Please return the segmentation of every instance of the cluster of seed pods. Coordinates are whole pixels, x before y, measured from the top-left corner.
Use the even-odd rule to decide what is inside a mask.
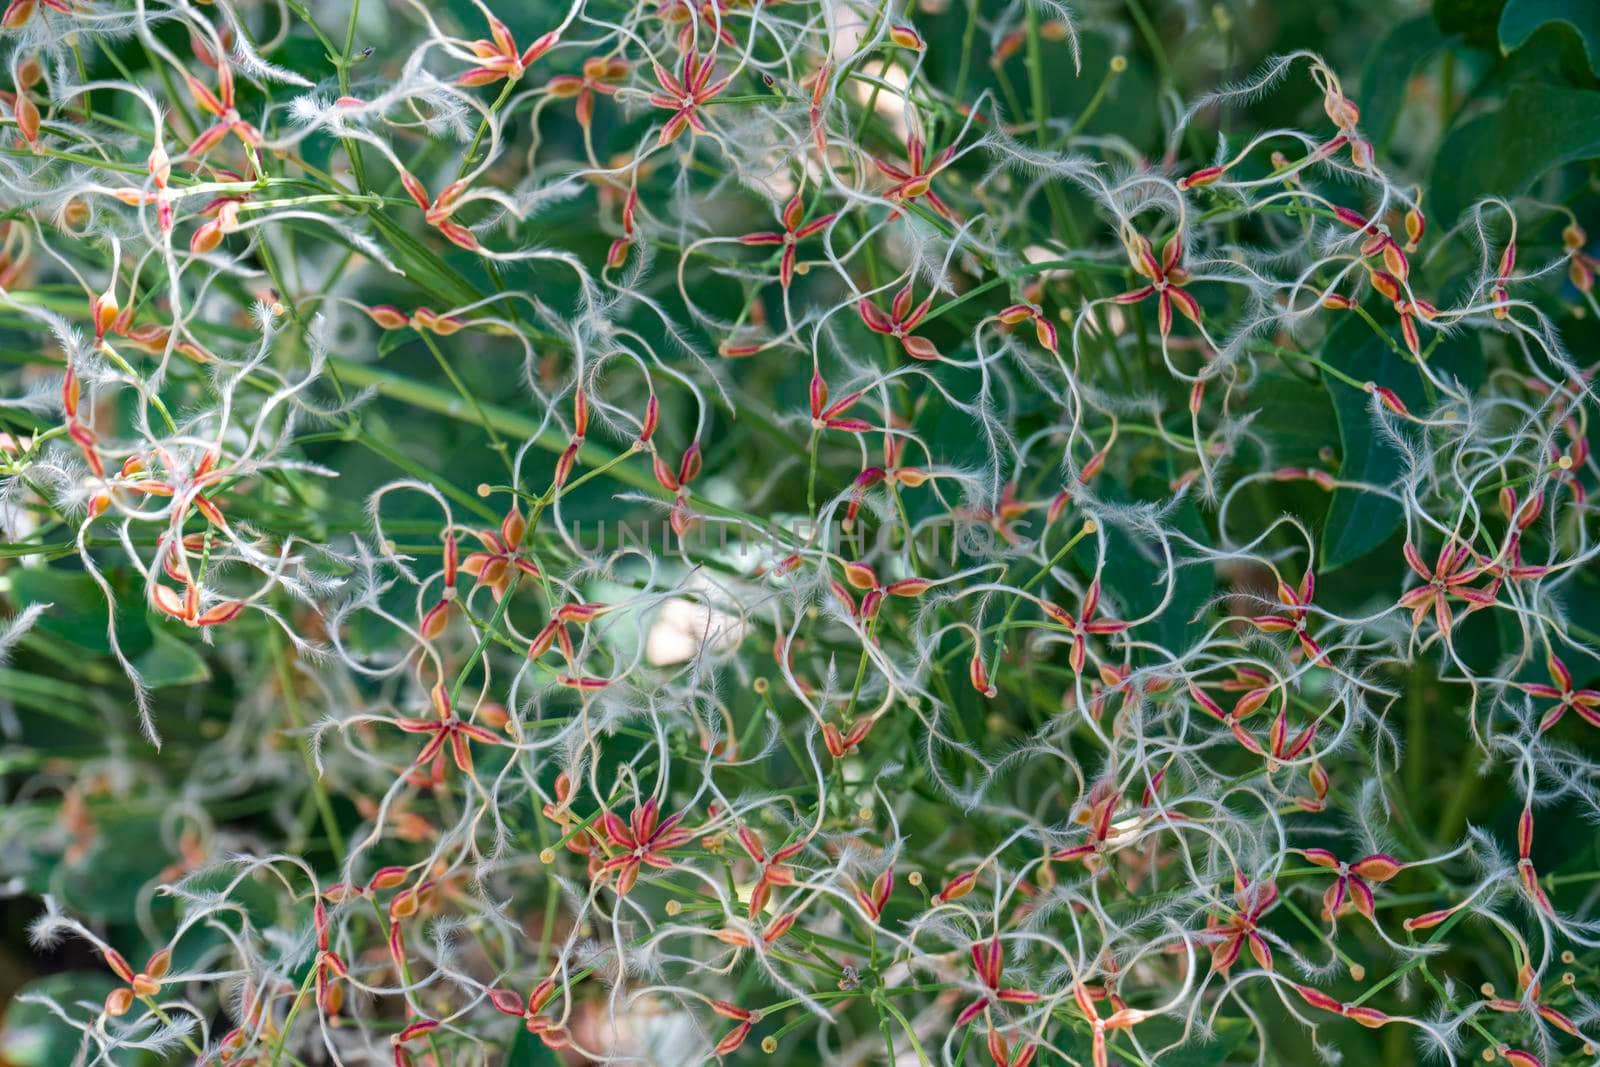
[[[35,938],[89,943],[117,984],[104,1001],[42,1001],[78,1038],[75,1063],[319,1064],[678,1063],[767,1055],[835,1063],[1274,1063],[1350,1046],[1531,1067],[1594,1054],[1597,931],[1585,834],[1540,832],[1600,813],[1600,640],[1579,621],[1593,572],[1590,365],[1563,345],[1563,317],[1599,314],[1584,203],[1492,198],[1431,226],[1422,188],[1390,167],[1335,69],[1315,54],[1291,54],[1168,122],[1166,152],[1084,129],[1132,73],[1124,56],[1088,63],[1103,13],[972,4],[991,53],[945,62],[924,10],[846,2],[515,5],[14,2],[5,10],[0,325],[27,333],[39,358],[6,381],[0,476],[6,559],[82,574],[104,628],[118,749],[150,773],[42,775],[22,792],[61,793],[55,863],[92,874],[118,802],[169,804],[171,848],[142,921],[111,929],[53,884]],[[140,617],[236,683],[223,727],[196,732],[132,633]],[[1267,129],[1207,154],[1208,122],[1298,78],[1323,101],[1300,128]],[[1097,89],[1079,113],[1053,114],[1039,80],[1020,110],[1007,71],[1050,62]],[[211,810],[278,790],[294,794],[244,834]],[[19,604],[0,653],[63,605]],[[1476,789],[1509,798],[1469,823]],[[1440,799],[1437,826],[1414,817],[1418,796]]]

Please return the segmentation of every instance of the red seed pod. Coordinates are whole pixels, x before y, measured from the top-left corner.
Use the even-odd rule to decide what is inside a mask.
[[[117,298],[112,287],[108,286],[105,292],[90,301],[91,317],[94,323],[96,340],[102,340],[111,329],[117,318],[120,310]]]
[[[37,4],[36,0],[12,0],[0,18],[0,27],[10,30],[19,29],[30,20],[36,9]]]
[[[702,468],[702,456],[700,444],[696,439],[686,450],[681,460],[677,478],[680,485],[687,486],[697,477]]]
[[[1041,313],[1034,320],[1036,339],[1041,346],[1053,354],[1059,353],[1059,339],[1055,325]]]
[[[62,388],[62,401],[65,414],[70,418],[75,417],[79,408],[81,393],[81,383],[72,365],[69,361],[66,367]]]
[[[221,625],[232,620],[241,614],[246,604],[241,599],[224,601],[201,613],[194,619],[194,626],[203,627]]]
[[[676,493],[680,487],[679,480],[662,458],[659,453],[652,453],[652,468],[654,476],[660,485],[669,492]]]
[[[918,577],[913,577],[892,582],[885,588],[885,592],[889,595],[908,598],[919,597],[934,584],[931,580]]]
[[[620,269],[626,262],[631,241],[627,238],[618,238],[611,244],[607,255],[606,264],[609,269]]]
[[[450,615],[451,600],[441,599],[434,604],[423,616],[419,626],[419,631],[426,640],[436,640],[444,633],[448,626]]]
[[[613,605],[598,603],[574,603],[564,605],[558,609],[556,617],[559,621],[585,625],[612,610]]]
[[[40,132],[41,118],[38,108],[27,94],[24,88],[18,85],[13,105],[13,111],[18,129],[31,148],[36,144]]]
[[[1595,273],[1590,257],[1582,255],[1575,255],[1570,259],[1568,273],[1571,284],[1580,292],[1586,294],[1590,293],[1594,287]]]
[[[1528,498],[1517,513],[1515,523],[1518,529],[1524,530],[1537,521],[1544,509],[1544,497],[1542,493],[1536,493]]]
[[[1372,1029],[1380,1028],[1392,1021],[1390,1016],[1376,1009],[1364,1006],[1347,1005],[1343,1009],[1341,1014],[1365,1027]]]
[[[1393,390],[1369,382],[1367,386],[1368,391],[1378,399],[1383,406],[1392,412],[1403,417],[1409,416],[1409,412],[1405,404]]]
[[[1426,218],[1419,206],[1414,206],[1404,215],[1404,225],[1407,238],[1406,251],[1411,252],[1415,251],[1424,233],[1426,225]]]
[[[975,870],[960,874],[945,885],[933,898],[938,903],[948,903],[965,897],[976,887],[979,871]]]
[[[893,24],[888,31],[888,37],[897,47],[919,52],[925,49],[925,43],[917,31],[912,26],[901,24]]]
[[[1336,218],[1350,228],[1360,231],[1374,232],[1368,219],[1360,213],[1351,209],[1340,206],[1334,206],[1333,211]]]
[[[132,988],[124,987],[112,991],[105,1000],[104,1007],[106,1014],[114,1017],[123,1015],[131,1008],[134,994]]]
[[[649,395],[638,440],[642,443],[647,443],[651,440],[659,425],[659,404],[657,396],[652,390]]]
[[[107,964],[116,976],[124,982],[131,982],[134,976],[134,972],[125,958],[114,949],[108,947],[101,950]]]
[[[574,391],[574,435],[578,438],[586,438],[589,422],[589,401],[585,390],[580,387]]]
[[[439,223],[437,227],[441,233],[454,244],[468,251],[479,251],[481,246],[474,233],[466,227],[458,223],[446,220]]]
[[[528,660],[536,660],[545,654],[553,645],[562,629],[562,625],[558,620],[552,619],[538,632],[530,643],[527,655]]]
[[[826,748],[832,757],[836,759],[842,758],[845,754],[846,750],[841,733],[833,723],[825,723],[820,730]]]
[[[392,305],[375,305],[361,308],[379,327],[385,330],[395,330],[407,328],[411,325],[410,317],[398,308]]]
[[[1372,854],[1352,863],[1350,869],[1356,875],[1369,881],[1381,883],[1389,881],[1403,870],[1405,865],[1387,854]]]
[[[714,1047],[714,1054],[718,1056],[730,1055],[741,1047],[753,1027],[750,1022],[741,1022],[732,1028]]]
[[[846,562],[843,566],[845,577],[849,584],[858,589],[869,590],[878,587],[878,580],[874,571],[867,565],[855,562]]]
[[[211,220],[198,228],[191,238],[189,247],[192,254],[206,254],[215,250],[221,243],[223,236],[222,223],[218,220]]]
[[[396,1034],[393,1040],[399,1044],[403,1044],[417,1037],[425,1035],[439,1026],[438,1021],[425,1019],[410,1024]]]
[[[820,427],[823,422],[823,418],[827,403],[829,392],[828,386],[819,371],[814,371],[809,387],[809,401],[811,418],[814,427]]]
[[[975,691],[986,697],[991,699],[997,695],[997,689],[992,683],[987,669],[980,653],[976,651],[969,664],[969,679]]]
[[[1403,282],[1409,278],[1409,262],[1400,247],[1390,240],[1384,240],[1381,249],[1381,256],[1387,271]]]
[[[411,917],[417,913],[419,907],[418,890],[414,887],[405,890],[395,896],[391,901],[388,908],[388,913],[391,920],[397,920]]]
[[[1492,314],[1496,319],[1503,320],[1507,318],[1509,313],[1509,293],[1503,285],[1496,285],[1491,291],[1491,302],[1495,305],[1492,310]]]
[[[1343,1014],[1343,1005],[1335,998],[1313,987],[1297,984],[1290,986],[1302,1000],[1309,1005],[1318,1009],[1335,1013]]]
[[[1454,907],[1426,913],[1403,920],[1402,925],[1405,930],[1410,931],[1429,929],[1438,925],[1446,920],[1460,908]]]
[[[503,989],[495,988],[488,991],[490,1002],[495,1009],[505,1014],[521,1018],[524,1014],[524,1008],[521,996],[514,991]]]
[[[1517,248],[1514,241],[1507,244],[1503,251],[1498,264],[1498,277],[1501,282],[1508,280],[1515,266],[1517,255]]]
[[[1225,168],[1216,165],[1201,168],[1191,173],[1177,182],[1178,188],[1184,190],[1212,185],[1221,179],[1225,173]]]
[[[794,926],[799,914],[795,912],[790,912],[777,918],[763,930],[761,937],[766,944],[771,945],[784,936]]]
[[[569,477],[574,465],[582,442],[574,440],[567,447],[558,459],[553,476],[554,484],[559,487],[565,484]]]
[[[916,467],[899,467],[888,473],[897,484],[912,488],[919,487],[927,482],[931,476],[928,472]]]

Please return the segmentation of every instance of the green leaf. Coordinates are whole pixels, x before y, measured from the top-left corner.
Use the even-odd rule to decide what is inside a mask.
[[[16,568],[9,573],[11,597],[19,607],[39,603],[53,605],[39,620],[38,628],[40,632],[86,652],[102,655],[109,654],[110,648],[106,632],[108,616],[104,595],[91,576],[81,570],[70,570],[47,567]],[[122,607],[118,614],[118,635],[123,651],[133,658],[149,648],[151,639],[145,611],[141,609],[133,612]]]
[[[1441,31],[1446,34],[1461,34],[1468,43],[1480,47],[1492,47],[1495,43],[1494,26],[1507,0],[1434,0],[1432,7],[1433,18]]]
[[[44,1005],[20,1002],[13,997],[0,1020],[0,1062],[15,1067],[55,1067],[73,1062],[82,1034],[51,1013]],[[110,975],[86,971],[55,974],[28,982],[17,993],[49,997],[73,1014],[72,1006],[80,1001],[101,1002],[118,984]],[[135,1053],[119,1052],[110,1054],[113,1065],[134,1063]]]
[[[176,637],[156,629],[151,647],[134,661],[144,683],[151,689],[204,682],[211,678],[208,665],[190,645]]]
[[[1340,479],[1386,486],[1392,484],[1402,469],[1398,448],[1375,432],[1370,395],[1331,378],[1324,380],[1332,400],[1341,444]],[[1378,494],[1341,488],[1335,492],[1322,528],[1322,570],[1331,570],[1359,558],[1385,542],[1399,526],[1404,515],[1399,504]],[[1403,359],[1385,339],[1372,332],[1362,319],[1352,316],[1345,319],[1329,336],[1323,347],[1325,360],[1359,381],[1370,381],[1394,390],[1410,408],[1421,407],[1425,398],[1417,369]]]
[[[1192,1032],[1187,1041],[1158,1058],[1159,1067],[1217,1067],[1227,1062],[1240,1047],[1257,1032],[1245,1019],[1225,1017],[1217,1019],[1211,1035],[1207,1038]],[[1166,1047],[1182,1039],[1184,1029],[1180,1022],[1170,1017],[1159,1016],[1139,1025],[1137,1032],[1141,1045],[1147,1050]],[[1080,1032],[1063,1033],[1057,1038],[1060,1047],[1073,1050],[1082,1063],[1088,1063],[1092,1054],[1089,1038]],[[1111,1062],[1116,1064],[1142,1062],[1133,1058],[1131,1048],[1114,1031],[1110,1036]]]
[[[551,1050],[529,1032],[522,1030],[517,1033],[508,1050],[504,1067],[555,1067],[559,1062]]]
[[[1110,524],[1102,529],[1107,543],[1107,559],[1116,562],[1100,572],[1103,589],[1114,601],[1121,617],[1141,617],[1156,609],[1165,593],[1167,569],[1159,544],[1152,538],[1135,538],[1122,528]],[[1185,648],[1204,630],[1204,624],[1191,621],[1215,591],[1215,570],[1207,564],[1183,567],[1176,572],[1170,601],[1157,616],[1141,626],[1139,633],[1169,648]],[[1167,522],[1183,534],[1204,541],[1209,535],[1195,501],[1190,497],[1168,517]],[[1152,499],[1166,486],[1163,480],[1141,480],[1127,493],[1109,476],[1101,484],[1106,498],[1131,501]],[[1097,552],[1093,540],[1085,539],[1073,553],[1082,573],[1093,574]]]
[[[1373,49],[1362,75],[1360,102],[1363,130],[1380,149],[1388,143],[1401,110],[1413,71],[1446,43],[1432,15],[1416,15],[1396,25]]]
[[[1525,83],[1514,86],[1500,111],[1472,119],[1451,132],[1441,146],[1433,166],[1429,198],[1432,225],[1443,230],[1474,202],[1487,195],[1515,196],[1527,191],[1537,180],[1563,164],[1600,157],[1600,92],[1565,88],[1551,85]]]
[[[1559,650],[1559,654],[1575,678],[1575,683],[1580,687],[1591,687],[1600,676],[1600,655],[1595,651],[1600,648],[1600,584],[1581,577],[1564,587],[1561,592],[1562,616],[1572,637],[1583,644],[1584,648],[1564,647]],[[1542,662],[1534,673],[1543,675]],[[1543,681],[1543,677],[1532,677],[1527,680]]]
[[[1273,467],[1302,467],[1321,466],[1320,450],[1333,444],[1336,436],[1335,420],[1328,393],[1316,382],[1303,379],[1285,370],[1268,368],[1251,386],[1248,405],[1253,411],[1251,430],[1260,435],[1269,453],[1261,458]]]
[[[1593,0],[1508,0],[1499,20],[1498,37],[1501,49],[1508,53],[1522,46],[1535,33],[1547,26],[1557,27],[1562,32],[1569,32],[1577,37],[1595,74],[1600,77],[1600,5]]]
[[[1206,1041],[1194,1036],[1190,1041],[1160,1058],[1161,1067],[1218,1067],[1228,1061],[1239,1048],[1256,1033],[1255,1028],[1244,1020],[1236,1018],[1224,1018],[1217,1020],[1211,1040]],[[1141,1040],[1150,1048],[1159,1034],[1141,1032]]]

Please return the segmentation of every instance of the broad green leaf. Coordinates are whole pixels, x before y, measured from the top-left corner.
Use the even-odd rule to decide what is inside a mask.
[[[21,1002],[13,998],[0,1019],[0,1062],[15,1067],[60,1067],[73,1062],[81,1040],[81,1034],[56,1017],[44,1005]],[[50,998],[67,1010],[68,1014],[81,1014],[74,1009],[78,1002],[100,1003],[119,984],[108,974],[85,971],[51,975],[30,981],[16,992]],[[110,1054],[110,1059],[101,1061],[120,1065],[135,1063],[138,1054],[124,1051]]]
[[[1139,618],[1156,609],[1165,593],[1167,566],[1159,544],[1152,538],[1135,538],[1122,528],[1107,525],[1104,529],[1109,563],[1100,574],[1103,589],[1115,603],[1119,617]],[[1207,564],[1179,568],[1174,578],[1171,598],[1161,613],[1140,628],[1140,634],[1171,648],[1185,648],[1203,626],[1190,621],[1212,595],[1215,583],[1215,570]],[[1204,541],[1210,536],[1192,497],[1168,516],[1168,523],[1189,537]],[[1108,499],[1155,499],[1166,486],[1158,481],[1137,483],[1129,494],[1107,477],[1099,487]],[[1073,553],[1081,573],[1092,575],[1097,557],[1093,540],[1085,539]],[[1174,558],[1181,554],[1174,548]]]
[[[1362,75],[1359,103],[1361,108],[1362,127],[1368,137],[1381,148],[1388,143],[1403,105],[1408,85],[1415,69],[1443,46],[1446,40],[1431,15],[1422,14],[1403,21],[1382,38],[1372,51]]]
[[[525,1030],[520,1030],[510,1044],[505,1061],[505,1067],[554,1067],[560,1062],[552,1051],[533,1035]]]
[[[1218,1019],[1209,1038],[1191,1031],[1188,1040],[1150,1062],[1163,1067],[1217,1067],[1228,1062],[1256,1031],[1243,1019],[1226,1017]],[[1180,1020],[1160,1015],[1141,1024],[1134,1030],[1144,1051],[1148,1055],[1183,1039],[1184,1033]],[[1088,1036],[1078,1032],[1063,1032],[1057,1042],[1059,1047],[1072,1050],[1083,1064],[1090,1063],[1091,1045]],[[1126,1035],[1113,1032],[1108,1034],[1110,1041],[1110,1061],[1114,1064],[1146,1062],[1135,1058]],[[977,1059],[969,1055],[967,1063],[977,1063]],[[989,1062],[986,1055],[981,1062]]]
[[[1572,637],[1584,645],[1585,649],[1565,647],[1560,650],[1560,656],[1574,675],[1578,687],[1591,687],[1600,676],[1600,657],[1587,649],[1600,648],[1600,583],[1581,577],[1564,587],[1562,598],[1563,613]],[[1542,658],[1539,658],[1535,674],[1543,674]],[[1543,681],[1543,677],[1529,680]]]
[[[1398,449],[1375,431],[1370,395],[1331,378],[1325,380],[1333,403],[1341,445],[1340,479],[1385,486],[1392,484],[1402,469]],[[1381,495],[1340,488],[1335,492],[1322,527],[1321,568],[1329,571],[1361,557],[1383,543],[1400,525],[1403,515],[1399,504]],[[1350,316],[1332,332],[1323,348],[1327,361],[1359,381],[1370,381],[1394,390],[1410,408],[1421,408],[1424,398],[1419,372],[1359,318]]]
[[[1446,34],[1461,34],[1468,43],[1480,47],[1492,47],[1495,43],[1494,27],[1507,0],[1433,0],[1432,15],[1440,30]]]
[[[19,607],[42,602],[53,605],[39,620],[38,629],[41,634],[67,643],[77,649],[103,655],[110,652],[107,631],[108,612],[104,596],[92,578],[84,571],[47,567],[16,568],[9,573],[11,597]],[[142,603],[137,610],[129,610],[125,604],[118,613],[118,635],[123,651],[131,657],[137,657],[150,647],[151,635]]]
[[[1442,229],[1454,223],[1458,216],[1484,195],[1514,196],[1528,191],[1537,180],[1563,164],[1600,157],[1600,91],[1572,89],[1550,85],[1523,83],[1512,88],[1503,107],[1496,112],[1474,118],[1449,133],[1435,158],[1429,192],[1431,224]]]
[[[1322,466],[1320,450],[1336,443],[1337,429],[1329,396],[1319,384],[1296,377],[1288,371],[1268,369],[1251,386],[1247,407],[1254,410],[1249,429],[1261,437],[1270,453],[1262,458],[1273,467],[1299,467]]]
[[[187,642],[156,629],[151,647],[134,661],[144,683],[151,689],[204,682],[211,677],[207,664]]]
[[[1600,77],[1600,4],[1593,0],[1508,0],[1499,20],[1498,33],[1500,47],[1507,53],[1520,47],[1535,33],[1547,26],[1555,26],[1578,37],[1594,73]]]
[[[1256,1033],[1255,1028],[1239,1018],[1222,1018],[1217,1021],[1210,1041],[1194,1036],[1185,1044],[1159,1058],[1163,1067],[1216,1067],[1230,1061],[1235,1053]],[[1141,1033],[1141,1040],[1147,1048],[1156,1048],[1155,1039],[1163,1034]],[[1176,1036],[1168,1040],[1176,1040]]]
[[[52,854],[41,855],[42,867],[35,873],[45,882],[31,886],[35,891],[59,893],[64,906],[78,916],[102,923],[134,923],[139,909],[139,888],[153,881],[176,857],[164,842],[160,814],[150,804],[122,807],[110,806],[94,809],[95,836],[88,855],[78,864],[68,867]]]

